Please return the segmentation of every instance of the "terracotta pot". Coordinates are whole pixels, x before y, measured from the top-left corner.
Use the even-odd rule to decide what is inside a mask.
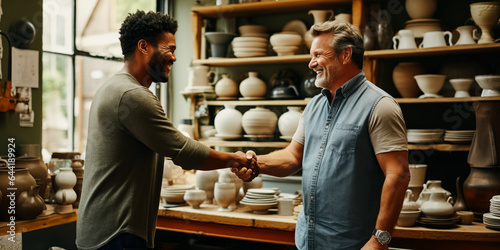
[[[416,75],[424,74],[425,72],[424,68],[417,62],[401,62],[394,68],[392,77],[396,88],[403,98],[417,98],[420,94],[420,90],[414,77]]]
[[[3,196],[0,205],[0,219],[4,221],[9,220],[10,216],[8,207],[12,200],[16,201],[22,192],[31,190],[31,186],[37,185],[35,179],[29,173],[27,169],[21,168],[14,168],[13,173],[15,180],[14,185],[9,185],[10,181],[9,179],[11,170],[7,168],[2,168],[0,171],[0,189]],[[6,189],[8,188],[16,188],[15,197],[9,197],[8,195],[12,192]],[[17,201],[16,206],[17,208]]]
[[[34,219],[44,211],[45,204],[42,198],[38,193],[39,189],[39,185],[34,185],[36,186],[31,186],[29,191],[24,191],[20,194],[18,200],[17,198],[16,214],[19,218],[24,219]]]
[[[472,211],[476,213],[485,213],[489,212],[490,203],[490,199],[495,195],[500,194],[500,168],[483,168],[471,167],[471,171],[468,177],[465,181],[463,185],[463,192],[466,204],[468,208]]]
[[[16,167],[29,169],[28,170],[31,175],[32,175],[36,182],[36,184],[40,186],[39,191],[39,195],[41,196],[45,195],[45,193],[47,185],[47,179],[48,171],[47,167],[41,159],[37,157],[28,157],[22,156],[24,157],[18,157],[14,160],[16,160]]]

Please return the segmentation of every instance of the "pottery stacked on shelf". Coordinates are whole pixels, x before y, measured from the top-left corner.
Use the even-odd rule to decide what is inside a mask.
[[[481,94],[481,96],[500,96],[500,75],[476,75],[475,78],[476,81],[483,90]]]
[[[449,81],[455,91],[454,97],[458,98],[463,97],[470,97],[469,90],[474,80],[475,79],[469,78],[457,78],[453,79],[450,79]]]
[[[311,10],[307,13],[310,15],[313,15],[314,20],[314,24],[318,24],[323,23],[326,21],[332,20],[333,17],[334,19],[334,12],[331,10]],[[308,30],[303,37],[306,45],[310,50],[312,42],[313,38],[312,35],[309,30]]]
[[[443,96],[438,95],[439,90],[440,91],[444,84],[446,77],[446,75],[438,74],[421,74],[419,75],[415,75],[414,77],[417,82],[417,84],[420,89],[424,94],[419,97],[420,98],[438,98]]]
[[[206,170],[208,171],[201,170],[197,170],[195,175],[196,177],[196,187],[200,190],[206,191],[205,192],[206,196],[206,200],[203,202],[207,204],[211,204],[213,203],[214,195],[214,187],[216,182],[218,181],[219,173],[217,170]]]
[[[191,184],[186,184],[184,185],[174,185],[163,188],[162,187],[161,193],[161,197],[164,203],[167,203],[163,205],[176,204],[181,204],[185,203],[184,196],[186,191],[195,189],[195,186]]]
[[[239,111],[235,109],[235,105],[225,104],[225,108],[218,112],[214,120],[214,124],[216,132],[218,133],[214,135],[217,137],[228,140],[241,138],[242,128],[242,115]]]
[[[409,164],[410,176],[410,181],[408,185],[408,189],[412,191],[412,195],[410,197],[412,201],[414,201],[418,198],[420,194],[423,189],[423,186],[425,182],[425,178],[426,174],[427,166],[426,164]]]
[[[401,62],[394,68],[392,76],[393,81],[396,88],[403,98],[415,98],[419,96],[421,92],[414,77],[416,75],[420,75],[425,73],[425,71],[421,64],[417,62]]]
[[[494,195],[490,200],[490,206],[489,213],[484,213],[483,216],[483,221],[486,227],[493,229],[500,230],[500,195]]]
[[[405,197],[401,211],[398,218],[397,223],[398,226],[409,227],[413,226],[416,222],[417,220],[420,216],[420,206],[416,202],[412,200],[413,194],[413,193],[409,188],[406,192]]]
[[[425,32],[438,31],[442,31],[441,27],[440,20],[432,18],[437,8],[437,0],[406,0],[405,6],[407,12],[411,19],[405,22],[405,29],[412,30],[415,38],[423,38]]]
[[[408,129],[407,131],[407,135],[408,143],[438,143],[443,141],[444,135],[444,129]]]
[[[444,140],[451,143],[458,144],[470,144],[472,141],[475,131],[476,130],[445,130]]]
[[[217,95],[217,99],[220,100],[228,100],[237,99],[238,93],[238,84],[233,80],[227,74],[223,74],[221,79],[215,84],[215,94]]]
[[[274,51],[276,52],[278,56],[285,56],[294,55],[301,45],[303,41],[302,37],[299,33],[295,32],[280,32],[273,34],[270,38],[270,42]]]
[[[233,33],[219,32],[206,32],[205,35],[206,38],[210,44],[211,53],[211,57],[219,58],[223,58],[227,56],[228,46],[228,45],[233,39],[233,38],[237,35]]]
[[[232,46],[234,53],[235,57],[258,57],[267,55],[268,47],[268,42],[269,34],[266,33],[266,27],[262,25],[243,25],[238,28],[241,36],[234,38],[232,42]]]
[[[264,214],[268,213],[268,209],[273,207],[278,204],[278,200],[276,196],[276,191],[271,189],[248,189],[247,192],[243,198],[240,203],[244,205],[254,212],[260,214]]]
[[[239,90],[242,96],[241,100],[245,100],[264,99],[267,91],[267,86],[265,82],[258,77],[258,73],[256,72],[248,72],[248,77],[243,80],[242,81],[239,86]]]
[[[181,93],[185,94],[190,93],[213,93],[214,89],[212,85],[217,81],[217,73],[211,70],[208,66],[201,65],[198,65],[187,68],[188,72],[188,85]],[[209,80],[212,79],[212,81]]]
[[[470,9],[471,15],[475,23],[480,27],[481,31],[481,36],[479,40],[478,39],[478,44],[492,43],[496,42],[492,36],[492,28],[496,25],[499,20],[500,16],[500,3],[496,2],[479,2],[470,4]]]
[[[246,134],[243,136],[252,140],[268,140],[273,138],[275,129],[277,124],[278,118],[276,114],[270,110],[260,106],[249,110],[243,114],[242,121],[242,126]]]
[[[289,141],[291,141],[292,137],[296,130],[297,129],[300,118],[302,116],[302,112],[301,107],[298,107],[290,106],[286,108],[288,109],[288,111],[284,113],[279,117],[278,122],[278,128],[281,134],[280,138]]]

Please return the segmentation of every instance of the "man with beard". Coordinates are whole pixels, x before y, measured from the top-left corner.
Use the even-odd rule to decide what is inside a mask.
[[[120,29],[120,40],[125,62],[122,70],[113,76],[99,88],[93,100],[89,118],[89,129],[86,153],[86,164],[81,199],[78,212],[76,244],[79,249],[144,249],[153,247],[163,172],[164,157],[168,157],[176,164],[186,169],[210,170],[219,168],[240,167],[250,163],[243,152],[231,153],[218,152],[184,136],[166,117],[158,100],[148,89],[153,82],[166,82],[168,73],[176,59],[175,54],[176,44],[174,35],[177,29],[177,21],[167,15],[159,13],[138,11],[126,18]]]
[[[315,84],[323,90],[308,103],[292,141],[287,148],[257,157],[252,151],[252,157],[257,159],[261,173],[277,176],[286,176],[297,172],[302,169],[302,186],[303,208],[298,217],[295,235],[295,241],[298,249],[387,249],[391,233],[397,221],[409,180],[408,157],[405,125],[400,108],[393,98],[366,79],[362,69],[364,48],[362,36],[356,27],[346,22],[332,21],[314,25],[311,29],[314,37],[310,52],[312,58],[308,66],[317,73]],[[246,169],[231,169],[245,181],[248,177]]]

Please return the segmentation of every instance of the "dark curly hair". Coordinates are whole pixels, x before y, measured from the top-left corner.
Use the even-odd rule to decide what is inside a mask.
[[[169,32],[173,34],[177,31],[178,25],[175,19],[167,15],[157,12],[150,11],[147,13],[138,9],[137,12],[133,14],[129,14],[122,24],[122,25],[119,31],[122,51],[125,60],[133,57],[137,44],[140,39],[143,39],[155,46],[157,46],[160,36],[164,32]]]

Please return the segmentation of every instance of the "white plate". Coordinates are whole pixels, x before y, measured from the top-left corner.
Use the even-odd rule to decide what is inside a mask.
[[[232,43],[233,49],[236,48],[266,48],[268,47],[268,43],[266,42],[256,42],[248,41],[250,42],[243,41],[245,42],[237,42],[233,41]]]
[[[233,40],[233,42],[258,42],[267,43],[268,41],[268,39],[260,37],[235,37]]]
[[[302,36],[303,38],[305,34],[308,31],[306,26],[303,21],[297,20],[293,20],[291,21],[290,21],[286,24],[285,25],[282,30],[284,32],[288,31],[291,32],[296,32]]]
[[[271,189],[258,189],[252,188],[247,190],[247,193],[259,194],[263,195],[261,194],[268,195],[272,195],[276,194],[276,191]]]

